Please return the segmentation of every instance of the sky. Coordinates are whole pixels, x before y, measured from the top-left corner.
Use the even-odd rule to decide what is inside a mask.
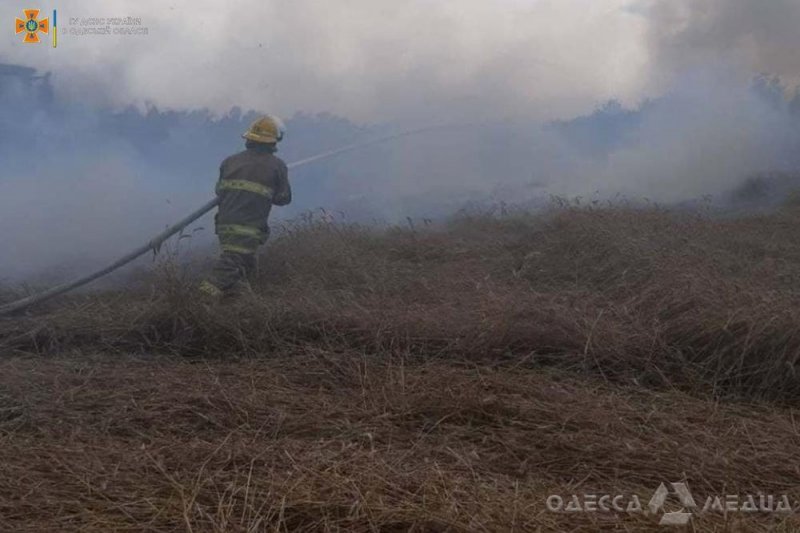
[[[289,161],[385,132],[434,125],[462,125],[437,134],[415,137],[293,172],[295,204],[275,213],[276,220],[321,207],[363,217],[393,220],[447,214],[473,202],[531,201],[552,195],[647,198],[664,203],[725,193],[759,173],[800,173],[800,31],[800,3],[796,0],[431,0],[235,0],[227,1],[135,0],[70,0],[38,4],[43,18],[58,9],[59,43],[24,44],[11,28],[28,2],[5,0],[0,9],[0,97],[0,249],[16,252],[0,255],[0,279],[66,265],[98,264],[127,250],[208,199],[220,159],[241,148],[239,134],[258,111],[286,116],[290,131],[280,153]],[[147,35],[78,35],[92,18],[138,18]]]

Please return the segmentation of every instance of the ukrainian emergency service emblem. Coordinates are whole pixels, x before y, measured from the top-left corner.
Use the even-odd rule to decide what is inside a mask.
[[[38,18],[40,10],[36,9],[27,9],[23,11],[24,15],[24,19],[16,18],[15,23],[15,34],[24,33],[23,43],[40,43],[39,33],[49,34],[49,19],[45,18],[40,20]]]

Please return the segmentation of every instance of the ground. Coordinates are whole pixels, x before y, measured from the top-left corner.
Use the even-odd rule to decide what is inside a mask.
[[[680,510],[678,498],[671,494],[664,509],[650,512],[647,505],[661,483],[686,482],[698,506],[684,531],[797,531],[800,525],[797,512],[718,512],[701,508],[716,496],[737,495],[740,507],[752,495],[800,503],[800,476],[797,366],[800,359],[800,214],[791,206],[769,215],[728,218],[713,213],[570,205],[539,213],[464,213],[443,225],[411,220],[406,227],[369,228],[309,218],[284,226],[265,251],[253,296],[212,305],[197,298],[197,266],[172,261],[133,277],[125,288],[64,298],[0,323],[0,529],[7,531],[662,531],[663,512]],[[586,512],[586,501],[606,495],[641,501],[642,512]],[[579,512],[552,512],[547,504],[573,497],[583,506]]]

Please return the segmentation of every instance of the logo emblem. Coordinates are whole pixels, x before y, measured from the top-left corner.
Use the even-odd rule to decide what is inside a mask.
[[[15,23],[15,34],[26,33],[22,41],[26,43],[40,43],[39,33],[49,34],[49,19],[45,18],[40,20],[38,18],[40,10],[36,9],[28,9],[23,11],[25,19],[16,18]]]
[[[660,521],[660,525],[679,526],[688,525],[693,513],[686,510],[695,510],[697,506],[691,493],[685,483],[671,483],[673,491],[683,507],[682,511],[674,512],[665,512]],[[663,511],[665,503],[670,494],[670,490],[662,482],[648,504],[649,511],[653,514]]]

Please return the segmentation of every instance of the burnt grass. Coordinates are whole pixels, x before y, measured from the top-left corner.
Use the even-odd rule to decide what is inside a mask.
[[[0,322],[0,530],[7,531],[659,531],[658,515],[550,512],[544,503],[550,494],[638,494],[644,505],[661,482],[686,481],[702,506],[706,495],[781,493],[800,500],[800,425],[798,421],[800,341],[800,211],[790,207],[770,214],[730,218],[652,208],[566,206],[538,214],[462,214],[445,224],[376,228],[308,218],[285,226],[264,252],[252,295],[212,305],[195,291],[204,267],[168,261],[134,279],[123,289],[69,296]],[[800,526],[796,514],[705,514],[693,518],[691,531],[796,531]],[[14,299],[14,291],[0,289],[0,301]]]

